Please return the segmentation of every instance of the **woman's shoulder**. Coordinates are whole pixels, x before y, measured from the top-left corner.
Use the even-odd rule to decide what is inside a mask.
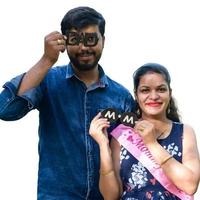
[[[175,130],[181,130],[181,131],[183,134],[184,139],[186,137],[193,137],[195,136],[195,132],[192,126],[188,124],[180,122],[173,122],[173,126]]]
[[[184,124],[183,127],[184,138],[191,139],[191,138],[195,138],[196,136],[195,137],[195,132],[192,126],[188,124]]]
[[[173,122],[173,125],[176,126],[183,126],[184,130],[193,131],[194,131],[193,127],[189,124],[180,122]]]
[[[183,124],[185,130],[191,131],[195,132],[194,131],[193,127],[189,124]]]

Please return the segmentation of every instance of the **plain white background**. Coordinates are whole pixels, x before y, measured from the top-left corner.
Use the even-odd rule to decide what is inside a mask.
[[[197,137],[199,137],[200,124],[198,116],[199,112],[199,89],[200,81],[198,70],[200,63],[199,55],[200,49],[200,37],[199,22],[200,16],[198,0],[126,0],[122,1],[74,0],[41,1],[37,0],[8,0],[0,4],[0,53],[1,57],[0,72],[0,85],[9,80],[13,77],[26,71],[42,56],[44,36],[52,31],[56,30],[60,31],[60,22],[66,12],[73,7],[85,5],[93,7],[104,15],[106,22],[106,38],[104,51],[100,63],[104,68],[105,72],[111,77],[124,85],[132,92],[132,74],[135,69],[147,62],[157,62],[167,67],[171,73],[172,81],[173,94],[177,100],[182,116],[183,121],[191,125],[195,129]],[[24,200],[36,200],[38,159],[37,149],[38,139],[37,131],[38,127],[38,111],[33,111],[22,119],[15,122],[6,122],[0,121],[0,199],[9,200],[17,199]],[[68,58],[66,52],[60,56],[59,60],[56,64],[64,64],[68,63]],[[198,189],[198,193],[194,196],[196,200],[200,199],[200,193]],[[198,143],[200,147],[200,140],[198,139]]]

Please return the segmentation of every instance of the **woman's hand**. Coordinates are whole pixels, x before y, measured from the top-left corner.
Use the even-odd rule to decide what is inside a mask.
[[[153,124],[150,122],[146,120],[140,120],[142,121],[137,121],[134,128],[137,133],[143,138],[143,142],[147,145],[148,144],[157,142],[157,135],[156,130]]]
[[[99,145],[106,143],[110,142],[109,141],[108,138],[107,129],[110,125],[110,124],[106,118],[101,118],[101,113],[98,113],[93,119],[91,122],[90,126],[89,133],[93,138]]]

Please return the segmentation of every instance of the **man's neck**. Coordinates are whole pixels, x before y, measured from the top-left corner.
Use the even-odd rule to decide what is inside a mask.
[[[74,69],[75,71],[76,76],[82,81],[84,82],[86,86],[92,85],[93,84],[97,82],[98,82],[99,78],[99,74],[98,67],[97,65],[94,69],[86,71],[79,71],[76,69]]]

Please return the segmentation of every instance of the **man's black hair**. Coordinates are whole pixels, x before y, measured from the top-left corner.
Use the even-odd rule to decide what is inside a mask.
[[[70,30],[70,29],[74,28],[78,30],[90,25],[98,25],[101,35],[104,36],[105,28],[105,20],[103,16],[98,12],[94,9],[89,7],[77,7],[68,11],[64,17],[61,22],[61,31],[64,36],[68,30],[69,32]]]

